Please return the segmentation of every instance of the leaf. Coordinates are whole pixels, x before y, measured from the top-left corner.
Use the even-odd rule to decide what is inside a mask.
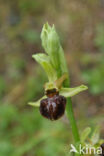
[[[61,88],[60,93],[62,95],[66,97],[71,97],[79,93],[80,92],[88,89],[88,87],[84,85],[79,86],[74,88]]]
[[[47,97],[45,96],[42,97],[42,98],[35,102],[29,102],[28,104],[32,106],[39,107],[40,105],[40,101],[45,98]]]
[[[93,133],[92,132],[91,141],[93,145],[97,143],[98,143],[100,136],[99,130],[100,132],[99,127],[96,127]]]
[[[84,143],[84,142],[87,138],[91,132],[91,128],[89,127],[88,127],[82,132],[81,137],[81,142]]]
[[[46,73],[50,82],[52,82],[56,80],[57,78],[56,72],[52,66],[50,62],[50,60],[49,56],[48,56],[44,54],[40,54],[42,53],[33,55],[31,56],[42,66]]]

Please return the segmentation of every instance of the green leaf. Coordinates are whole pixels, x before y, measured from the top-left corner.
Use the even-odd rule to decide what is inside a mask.
[[[60,93],[62,95],[66,97],[71,97],[79,93],[80,92],[88,89],[88,87],[84,85],[79,86],[74,88],[61,88]]]
[[[81,137],[81,141],[83,144],[91,132],[91,128],[89,127],[88,127],[82,132]]]
[[[100,132],[99,127],[96,127],[93,133],[92,132],[91,141],[93,145],[97,143],[98,143],[100,136],[99,130]]]
[[[29,102],[28,104],[35,107],[39,107],[40,105],[40,101],[45,98],[47,97],[45,96],[43,96],[43,97],[38,100],[39,101],[33,102]]]
[[[56,72],[52,66],[50,60],[49,56],[48,56],[44,54],[34,54],[36,55],[32,55],[32,56],[44,69],[47,75],[50,82],[52,82],[56,80],[57,79],[57,75]]]

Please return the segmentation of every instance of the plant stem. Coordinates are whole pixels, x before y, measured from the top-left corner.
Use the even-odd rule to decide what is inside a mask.
[[[74,116],[74,112],[73,111],[71,98],[67,98],[67,102],[66,109],[67,115],[70,121],[71,129],[72,127],[72,132],[74,137],[75,143],[76,149],[77,147],[80,142],[80,138],[77,126],[76,121]],[[80,156],[81,155],[77,153],[73,154],[76,156]]]
[[[67,98],[67,102],[66,109],[67,115],[71,125],[72,131],[74,138],[76,146],[80,141],[80,138],[78,129],[74,115],[72,104],[71,98]],[[69,87],[70,85],[70,80],[68,76],[68,80],[67,78],[65,84],[64,82],[64,87]]]
[[[67,115],[71,125],[72,131],[74,138],[76,146],[80,141],[80,138],[79,133],[76,122],[74,115],[72,104],[71,98],[67,98],[67,102],[66,109]],[[62,85],[64,85],[64,87],[69,87],[70,86],[69,81],[70,83],[69,77],[67,80],[66,78],[66,82]]]
[[[67,112],[68,119],[69,119],[72,130],[73,135],[75,143],[76,149],[77,147],[80,142],[80,137],[78,129],[76,122],[76,119],[75,119],[73,110],[71,98],[67,98],[66,112]],[[69,78],[65,81],[67,82],[64,84],[65,87],[69,87],[70,85],[69,81],[70,82]],[[80,154],[76,153],[75,152],[75,156],[80,156]]]
[[[67,98],[67,103],[66,107],[67,115],[70,121],[71,126],[73,135],[74,137],[75,143],[76,143],[80,142],[80,138],[77,126],[76,121],[75,119],[73,110],[72,105],[71,98]]]

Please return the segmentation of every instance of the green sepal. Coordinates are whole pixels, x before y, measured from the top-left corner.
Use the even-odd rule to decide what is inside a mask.
[[[52,66],[50,60],[49,56],[48,56],[45,54],[39,53],[41,54],[36,54],[31,56],[44,68],[44,69],[48,77],[50,83],[51,82],[52,82],[56,80],[57,79],[57,75],[56,72]]]
[[[84,85],[79,86],[74,88],[61,88],[60,91],[60,95],[63,95],[65,97],[71,97],[79,93],[80,92],[88,89],[88,87]]]
[[[47,97],[45,96],[44,96],[38,100],[34,102],[29,102],[28,104],[35,107],[39,107],[40,105],[40,101],[45,98]]]

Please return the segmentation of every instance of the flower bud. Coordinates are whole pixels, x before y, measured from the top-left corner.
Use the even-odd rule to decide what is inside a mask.
[[[42,45],[46,52],[50,57],[51,58],[51,62],[53,66],[56,70],[60,69],[60,60],[59,56],[60,56],[59,54],[61,46],[60,43],[59,38],[56,32],[54,25],[52,26],[54,27],[50,27],[47,22],[43,27],[41,35]]]

